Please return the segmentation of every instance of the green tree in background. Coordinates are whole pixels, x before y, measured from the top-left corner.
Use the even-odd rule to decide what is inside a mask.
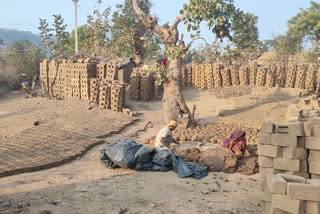
[[[81,53],[85,53],[84,45],[86,40],[85,35],[85,26],[82,26],[78,27],[78,44],[79,52]],[[68,47],[68,51],[69,55],[73,55],[75,52],[75,30],[72,30],[72,32],[69,38]]]
[[[46,19],[43,19],[39,18],[40,25],[38,28],[40,32],[41,44],[40,42],[39,46],[43,54],[47,54],[46,53],[48,50],[51,56],[52,55],[53,47],[54,44],[52,30],[53,29],[49,28],[49,24]]]
[[[153,57],[158,57],[161,53],[161,42],[159,36],[153,32],[148,30],[146,26],[140,21],[137,15],[134,11],[132,5],[132,0],[125,0],[123,4],[117,4],[117,9],[113,14],[112,20],[113,24],[111,28],[111,44],[114,48],[114,50],[118,56],[134,56],[137,63],[141,62],[145,56],[152,58]],[[138,2],[141,9],[144,13],[149,13],[152,5],[149,0],[142,0]]]
[[[291,32],[296,35],[300,35],[303,37],[309,37],[313,40],[314,40],[318,43],[320,43],[320,3],[316,3],[315,1],[310,1],[311,6],[305,10],[306,9],[300,9],[300,12],[295,16],[291,18],[288,22],[288,31]]]
[[[261,42],[259,40],[259,34],[257,25],[258,21],[258,17],[250,13],[245,13],[242,11],[237,11],[233,17],[232,22],[231,28],[232,36],[232,43],[236,48],[234,49],[229,46],[227,48],[231,56],[236,58],[240,57],[244,58],[242,60],[246,61],[255,58],[259,54]]]
[[[6,82],[12,87],[19,87],[22,80],[22,73],[27,74],[26,79],[30,82],[32,81],[33,77],[39,73],[39,69],[40,63],[43,59],[44,55],[39,47],[36,47],[31,43],[27,40],[20,40],[22,41],[17,41],[10,45],[8,49],[4,55],[3,55],[6,61],[6,68],[4,76]]]
[[[93,15],[89,15],[87,18],[87,23],[84,27],[84,44],[83,42],[84,49],[86,54],[94,54],[98,55],[102,53],[102,49],[107,45],[108,39],[108,34],[110,30],[109,17],[111,9],[109,6],[107,9],[106,9],[101,13],[98,9],[94,10]]]
[[[4,41],[0,36],[0,46],[3,46],[4,45]]]
[[[68,25],[64,24],[64,20],[60,14],[58,15],[53,15],[54,18],[53,29],[54,34],[56,41],[53,46],[53,51],[54,49],[53,55],[62,56],[67,56],[68,50],[68,46],[70,34],[66,31],[67,26]]]

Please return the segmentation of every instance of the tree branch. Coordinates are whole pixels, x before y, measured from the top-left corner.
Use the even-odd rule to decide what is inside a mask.
[[[183,53],[187,52],[191,46],[194,41],[202,39],[200,40],[202,40],[207,44],[205,45],[210,45],[203,37],[199,37],[194,39],[193,39],[190,43],[181,50]]]
[[[176,18],[172,24],[172,28],[177,28],[178,24],[182,21],[182,16],[178,16],[180,17],[176,17]]]

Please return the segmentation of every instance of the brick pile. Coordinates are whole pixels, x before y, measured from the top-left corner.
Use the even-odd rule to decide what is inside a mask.
[[[260,136],[260,143],[258,146],[260,173],[262,178],[262,209],[263,213],[295,213],[299,214],[310,213],[319,213],[320,189],[320,173],[320,100],[313,97],[303,100],[298,105],[289,107],[287,117],[289,121],[289,126],[284,126],[278,125],[272,121],[268,121],[262,124]]]
[[[299,64],[299,65],[291,63],[287,65],[283,63],[272,63],[264,67],[258,67],[257,63],[252,63],[248,66],[240,66],[234,65],[228,66],[218,63],[213,64],[207,64],[203,65],[189,64],[184,67],[182,74],[183,79],[182,84],[183,87],[189,87],[193,86],[197,88],[209,88],[207,89],[223,87],[236,86],[240,85],[243,86],[249,85],[263,87],[276,87],[295,88],[306,89],[315,92],[317,87],[320,88],[320,74],[318,66],[315,64]]]
[[[231,80],[232,86],[236,86],[240,85],[239,74],[238,70],[238,66],[236,65],[232,65],[230,66],[229,67],[231,76]]]
[[[130,99],[133,100],[149,101],[153,99],[155,96],[155,83],[153,75],[151,72],[144,70],[140,68],[134,68],[132,73],[130,77],[130,90],[129,88]]]
[[[53,95],[63,99],[92,101],[99,104],[99,107],[105,109],[110,109],[114,111],[122,111],[124,103],[124,85],[115,80],[118,68],[117,64],[112,61],[104,62],[99,62],[91,58],[87,58],[85,59],[80,59],[60,60],[57,62],[53,60],[49,61],[45,60],[40,64],[40,80],[44,93],[51,93],[51,84],[52,86]],[[111,89],[113,87],[121,87],[121,93],[112,96]],[[114,107],[111,106],[113,102]]]

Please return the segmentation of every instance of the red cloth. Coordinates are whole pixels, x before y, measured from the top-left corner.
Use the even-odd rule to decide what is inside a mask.
[[[164,68],[167,68],[167,58],[163,58],[162,61],[163,66],[164,64]]]
[[[242,151],[242,146],[244,145],[246,148],[246,139],[242,140],[244,141],[236,141],[234,145],[233,145],[231,149],[233,152]]]

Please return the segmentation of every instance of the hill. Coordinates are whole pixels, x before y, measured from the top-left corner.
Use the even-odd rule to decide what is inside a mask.
[[[0,37],[4,40],[5,46],[8,46],[17,40],[21,40],[25,39],[36,45],[41,42],[40,36],[28,31],[21,31],[12,29],[0,28]]]

